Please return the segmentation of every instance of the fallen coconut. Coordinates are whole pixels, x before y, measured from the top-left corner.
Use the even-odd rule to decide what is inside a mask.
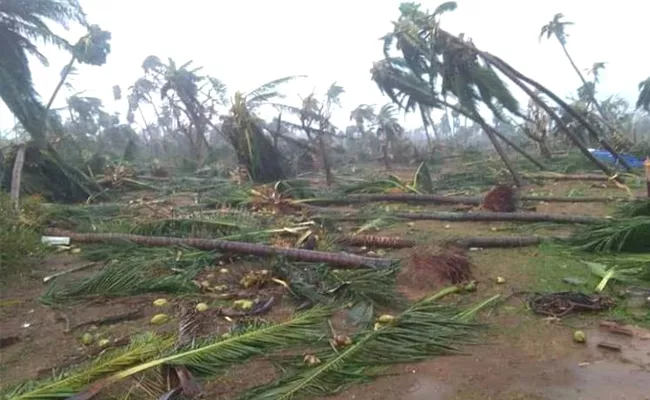
[[[81,336],[80,341],[86,346],[92,344],[93,340],[93,335],[87,332]]]
[[[157,307],[162,307],[167,305],[168,303],[168,301],[167,300],[163,298],[160,298],[153,301],[153,305]]]
[[[160,325],[165,323],[169,321],[170,317],[165,314],[161,313],[155,315],[151,318],[150,323],[156,325]]]
[[[200,303],[196,304],[195,309],[199,312],[203,312],[209,309],[209,306],[205,303],[201,302],[203,303]]]
[[[578,330],[573,333],[573,338],[574,342],[579,343],[585,343],[586,341],[586,336],[584,332],[580,330]]]

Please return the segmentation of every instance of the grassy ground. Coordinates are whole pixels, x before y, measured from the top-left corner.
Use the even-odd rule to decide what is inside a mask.
[[[391,367],[388,375],[368,384],[358,385],[332,398],[369,400],[390,399],[501,399],[577,399],[591,392],[590,399],[611,399],[614,393],[640,399],[650,393],[649,359],[648,341],[641,340],[648,333],[641,330],[632,338],[609,337],[598,330],[598,320],[611,319],[642,328],[650,325],[649,309],[631,309],[622,303],[608,312],[574,315],[558,320],[533,314],[520,296],[510,296],[517,292],[550,292],[576,290],[591,293],[600,279],[592,274],[577,256],[558,246],[544,245],[517,249],[487,249],[469,252],[473,274],[478,283],[478,291],[469,295],[451,297],[448,301],[469,304],[500,294],[505,301],[496,303],[481,312],[478,320],[488,325],[479,345],[465,348],[466,355],[438,357],[428,361]],[[35,380],[51,374],[53,369],[73,365],[99,354],[97,340],[105,339],[121,341],[141,332],[173,333],[177,328],[173,309],[188,302],[204,301],[214,308],[231,304],[208,292],[176,295],[150,293],[113,297],[74,298],[74,302],[48,307],[38,300],[47,290],[42,277],[84,265],[88,268],[64,275],[60,284],[94,276],[106,268],[100,263],[90,266],[86,256],[94,247],[82,246],[80,252],[70,251],[49,255],[42,261],[10,272],[4,265],[0,301],[0,319],[3,337],[16,337],[19,342],[3,347],[0,368],[3,388],[24,380]],[[549,235],[567,233],[572,227],[544,224],[531,224],[419,221],[413,223],[401,222],[372,233],[378,235],[396,235],[416,240],[420,248],[386,252],[386,256],[407,261],[413,252],[453,237],[528,234]],[[204,386],[209,398],[231,399],[250,387],[273,381],[279,374],[267,360],[257,359],[253,362],[230,368]],[[193,279],[199,282],[209,281],[210,286],[236,287],[241,277],[251,271],[270,268],[269,261],[237,258],[233,263],[227,258],[202,260],[201,272]],[[527,193],[561,196],[574,195],[625,196],[620,189],[587,183],[550,183],[525,188]],[[408,262],[404,262],[397,280],[398,290],[414,301],[446,286],[432,275],[415,280]],[[177,210],[194,204],[192,193],[165,198],[165,202],[152,206],[130,209],[136,219],[148,220],[166,218]],[[280,285],[269,284],[265,289],[239,295],[253,299],[275,295],[280,299],[263,318],[269,321],[285,321],[296,307]],[[531,204],[540,212],[610,216],[615,208],[613,203]],[[172,302],[167,309],[173,316],[172,323],[152,327],[147,321],[162,309],[152,306],[152,300],[163,296]],[[228,332],[233,323],[223,318],[215,318],[201,328],[206,332],[219,335]],[[623,351],[613,354],[595,348],[599,340],[620,341]],[[588,345],[573,343],[572,334],[575,329],[587,331]],[[139,309],[130,321],[104,323],[112,316],[120,316]],[[130,193],[129,199],[156,199],[155,193]],[[82,345],[79,337],[90,332],[96,339],[93,345]],[[103,226],[119,231],[120,225],[109,217]],[[342,232],[352,232],[359,227],[354,224],[340,224]],[[610,284],[606,293],[616,298],[620,286]],[[334,319],[335,328],[346,331],[345,319]],[[178,257],[190,257],[192,250],[182,250]],[[413,169],[397,173],[409,178]],[[582,282],[576,285],[564,282],[567,278]],[[407,207],[386,204],[378,207],[402,208]],[[617,381],[613,387],[607,376],[615,377]],[[454,207],[435,207],[436,210],[449,210]],[[218,271],[228,268],[228,274]],[[114,255],[121,260],[127,256]],[[165,262],[174,256],[166,255]]]

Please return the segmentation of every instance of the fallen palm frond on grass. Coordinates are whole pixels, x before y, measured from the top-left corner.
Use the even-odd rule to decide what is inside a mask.
[[[63,373],[41,382],[27,382],[10,389],[1,394],[1,398],[9,400],[31,400],[54,399],[66,399],[83,389],[87,385],[94,380],[155,357],[159,353],[171,347],[174,338],[164,338],[149,334],[141,335],[134,337],[130,345],[123,349],[118,349],[107,353],[87,364]]]
[[[69,300],[95,296],[103,296],[110,297],[136,295],[146,293],[192,293],[197,292],[197,287],[192,283],[192,279],[199,270],[191,270],[184,273],[176,273],[169,271],[161,273],[157,271],[154,265],[148,264],[143,265],[146,260],[138,259],[131,259],[113,263],[91,277],[75,282],[60,288],[56,279],[40,299],[44,304],[58,304]]]
[[[627,218],[643,216],[650,217],[650,199],[639,199],[622,205],[617,208],[615,215],[622,218],[629,217]]]
[[[110,297],[125,296],[156,292],[181,294],[198,292],[198,288],[192,281],[198,272],[206,266],[214,262],[215,254],[210,252],[194,251],[180,248],[150,248],[132,245],[128,246],[95,245],[84,249],[80,256],[90,261],[107,263],[102,269],[90,277],[70,282],[66,284],[60,284],[57,277],[45,293],[41,296],[40,301],[46,304],[57,304],[85,298],[101,296]]]
[[[459,353],[458,346],[471,342],[478,326],[467,322],[476,311],[497,298],[492,298],[470,310],[462,312],[456,308],[441,305],[437,302],[446,295],[459,292],[459,288],[451,287],[418,302],[396,317],[386,316],[380,318],[374,328],[365,329],[344,341],[336,341],[332,347],[305,356],[302,365],[295,364],[278,381],[255,388],[241,396],[240,400],[282,400],[306,398],[312,396],[325,396],[339,393],[353,385],[369,381],[383,373],[386,367],[394,364],[416,362],[438,355]]]
[[[580,250],[592,252],[634,252],[639,253],[646,252],[650,252],[650,217],[644,216],[637,216],[639,217],[625,218],[611,221],[584,228],[573,235],[570,240],[570,244]]]
[[[71,400],[87,400],[92,398],[109,386],[117,382],[165,365],[174,366],[183,366],[197,376],[206,377],[215,376],[226,368],[235,364],[244,362],[255,356],[262,356],[279,349],[314,343],[321,339],[326,328],[325,323],[327,317],[331,314],[331,310],[326,308],[315,308],[297,315],[285,322],[276,324],[267,324],[225,338],[217,337],[205,339],[162,356],[117,372],[91,384],[86,390],[68,399]]]
[[[252,243],[238,242],[215,239],[179,238],[125,234],[100,233],[94,234],[85,234],[69,232],[56,229],[46,229],[48,235],[71,237],[72,241],[83,243],[133,243],[146,246],[154,246],[167,247],[180,246],[191,247],[203,250],[217,250],[265,257],[274,256],[281,256],[292,260],[312,262],[322,262],[343,267],[363,267],[386,268],[393,264],[394,260],[379,258],[364,257],[342,253],[332,253],[317,251],[282,248]]]
[[[293,263],[279,262],[274,267],[274,273],[287,283],[290,294],[300,301],[307,301],[312,304],[338,302],[343,304],[348,303],[367,303],[373,306],[383,306],[398,307],[402,304],[404,299],[397,291],[395,285],[395,278],[398,271],[397,267],[382,269],[357,269],[347,270],[330,268],[326,265],[308,266]]]

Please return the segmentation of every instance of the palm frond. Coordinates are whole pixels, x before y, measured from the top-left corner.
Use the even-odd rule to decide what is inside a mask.
[[[59,374],[60,375],[42,382],[27,382],[5,391],[0,397],[9,400],[22,400],[65,399],[73,395],[81,390],[92,381],[122,370],[131,366],[151,359],[172,346],[174,342],[174,338],[165,338],[151,334],[144,334],[133,338],[130,345],[125,348],[109,352],[97,358],[90,363]]]
[[[126,245],[122,247],[132,250],[128,254],[122,249],[122,258],[114,246],[99,246],[97,254],[90,251],[83,256],[93,259],[114,260],[100,271],[91,277],[62,286],[55,280],[39,300],[46,304],[54,304],[81,298],[93,296],[123,296],[147,293],[192,293],[198,290],[192,282],[193,277],[204,267],[205,261],[201,262],[204,256],[209,258],[209,254],[202,252],[194,252],[195,257],[188,257],[184,259],[174,250],[165,249],[161,252],[151,251],[151,249],[136,249],[132,246]],[[172,271],[170,267],[164,267],[165,261],[176,264],[175,269],[183,272]],[[155,253],[159,257],[151,257]]]
[[[650,252],[650,217],[644,216],[638,216],[630,218],[624,218],[587,227],[575,233],[569,241],[572,245],[581,250],[593,252]]]
[[[442,296],[459,291],[457,288],[449,288],[418,302],[388,323],[378,323],[374,329],[366,329],[353,336],[351,344],[339,349],[326,349],[314,354],[319,361],[310,366],[295,366],[276,382],[253,389],[239,398],[247,400],[272,400],[293,399],[331,395],[342,391],[354,384],[370,380],[382,373],[385,367],[393,364],[414,362],[443,354],[453,354],[459,352],[458,346],[471,342],[478,326],[465,322],[477,309],[476,307],[464,313],[452,307],[440,305],[438,301]],[[488,304],[484,302],[478,308]]]
[[[244,362],[255,356],[265,355],[277,349],[316,342],[322,337],[327,317],[331,314],[331,310],[326,308],[316,308],[297,315],[285,322],[277,324],[266,324],[250,330],[225,338],[220,337],[207,339],[175,351],[162,357],[123,370],[94,383],[85,391],[79,394],[74,398],[87,399],[113,383],[164,365],[179,365],[188,368],[191,372],[200,376],[214,376],[225,368],[234,364]]]

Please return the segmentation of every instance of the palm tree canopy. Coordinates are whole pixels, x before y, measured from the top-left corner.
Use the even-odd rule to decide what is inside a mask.
[[[551,36],[555,36],[562,45],[566,45],[566,40],[568,36],[565,30],[566,26],[573,25],[573,22],[565,21],[561,21],[565,16],[561,13],[557,13],[550,22],[542,27],[540,33],[539,37],[540,41],[545,36],[548,40]]]
[[[502,108],[520,116],[519,104],[496,72],[470,49],[473,45],[470,40],[465,40],[462,36],[456,37],[440,29],[437,21],[442,13],[455,10],[456,2],[448,2],[440,6],[432,13],[425,13],[412,3],[403,3],[400,8],[401,14],[398,20],[393,23],[395,30],[383,37],[385,58],[374,65],[371,71],[373,79],[382,91],[396,104],[407,111],[419,107],[425,124],[428,113],[432,108],[442,108],[449,104],[447,99],[451,96],[456,99],[460,108],[473,115],[478,115],[478,105],[485,104],[497,118],[502,119]],[[390,53],[394,50],[401,52],[401,57],[393,57]]]
[[[646,111],[650,112],[650,77],[639,83],[639,95],[636,104],[636,108],[638,109],[640,108]]]
[[[43,141],[45,137],[45,109],[33,85],[28,56],[33,55],[47,66],[47,59],[38,51],[37,43],[50,44],[72,51],[70,43],[63,38],[53,33],[47,23],[53,23],[67,29],[71,21],[88,27],[86,16],[77,0],[1,0],[0,5],[0,46],[2,53],[0,60],[0,96],[25,129],[36,141]]]

